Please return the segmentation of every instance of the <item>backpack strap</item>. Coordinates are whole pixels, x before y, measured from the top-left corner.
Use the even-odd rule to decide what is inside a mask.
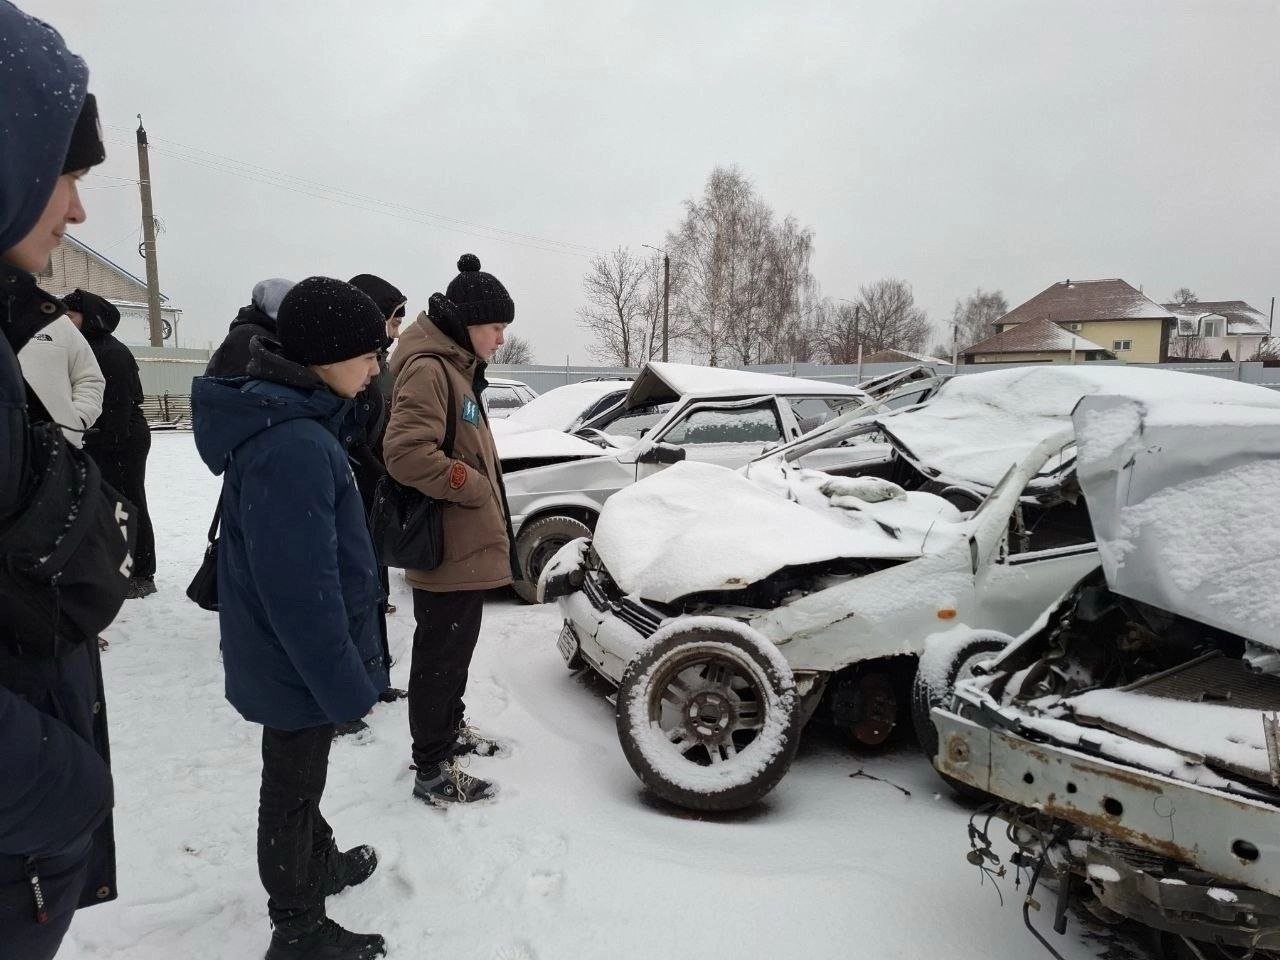
[[[218,500],[212,519],[207,536],[207,541],[212,544],[217,538],[220,523],[221,512],[222,506],[221,491]]]

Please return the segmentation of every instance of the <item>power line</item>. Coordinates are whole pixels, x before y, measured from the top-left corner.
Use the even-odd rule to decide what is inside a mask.
[[[417,224],[431,226],[486,240],[497,240],[547,252],[563,253],[583,257],[599,256],[601,250],[589,245],[557,240],[462,219],[384,200],[297,176],[196,147],[158,137],[149,137],[152,150],[170,158],[253,182],[276,187],[307,196]],[[162,148],[158,143],[169,145]],[[118,143],[129,143],[112,139]]]

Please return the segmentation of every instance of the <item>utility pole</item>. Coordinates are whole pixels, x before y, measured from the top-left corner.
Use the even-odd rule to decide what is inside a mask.
[[[156,251],[155,224],[152,199],[147,136],[139,113],[139,126],[136,132],[139,170],[139,181],[141,196],[143,237],[142,252],[145,258],[148,302],[148,321],[151,346],[155,348],[163,347],[163,337]]]
[[[669,313],[670,267],[669,255],[664,252],[663,326],[662,331],[662,361],[667,362],[669,358]]]

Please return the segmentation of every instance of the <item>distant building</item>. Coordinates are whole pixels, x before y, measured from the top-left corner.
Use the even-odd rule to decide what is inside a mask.
[[[125,344],[141,346],[150,344],[146,282],[82,242],[69,235],[65,235],[53,253],[49,265],[37,276],[40,286],[56,296],[63,296],[78,287],[106,298],[120,310],[121,322],[116,334]],[[161,294],[161,314],[166,347],[179,346],[181,311]]]
[[[1226,355],[1233,360],[1246,360],[1256,355],[1260,346],[1269,336],[1268,318],[1261,312],[1244,301],[1204,301],[1187,304],[1167,304],[1163,305],[1177,318],[1170,353],[1175,358],[1218,360]]]
[[[1048,319],[1034,319],[1008,325],[1003,331],[965,349],[962,354],[964,364],[983,364],[1008,362],[1031,363],[1058,363],[1085,362],[1104,359],[1114,359],[1114,353]]]
[[[1078,281],[1067,280],[1054,284],[994,322],[997,335],[1008,333],[1028,322],[1046,321],[1089,343],[1092,349],[1114,354],[1115,358],[1129,362],[1153,363],[1166,361],[1175,320],[1173,313],[1121,279]],[[1041,327],[1038,334],[1007,342],[1022,344],[1036,342],[1067,343],[1060,338],[1053,338]],[[991,356],[996,352],[989,349],[994,337],[964,349],[965,356]],[[977,361],[969,359],[965,362],[1001,362],[997,360]]]
[[[894,349],[886,349],[864,356],[863,364],[888,363],[907,363],[951,366],[951,361],[949,360],[909,351]]]

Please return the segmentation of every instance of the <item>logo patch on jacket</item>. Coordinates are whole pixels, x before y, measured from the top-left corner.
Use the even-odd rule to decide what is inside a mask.
[[[50,335],[45,333],[35,333],[32,338],[34,340],[44,342],[52,342],[54,338]]]
[[[453,490],[459,490],[465,485],[467,478],[467,467],[461,462],[455,462],[449,474],[449,487]]]
[[[480,407],[478,403],[470,397],[465,397],[461,409],[461,413],[463,421],[474,425],[478,425],[480,420]]]

